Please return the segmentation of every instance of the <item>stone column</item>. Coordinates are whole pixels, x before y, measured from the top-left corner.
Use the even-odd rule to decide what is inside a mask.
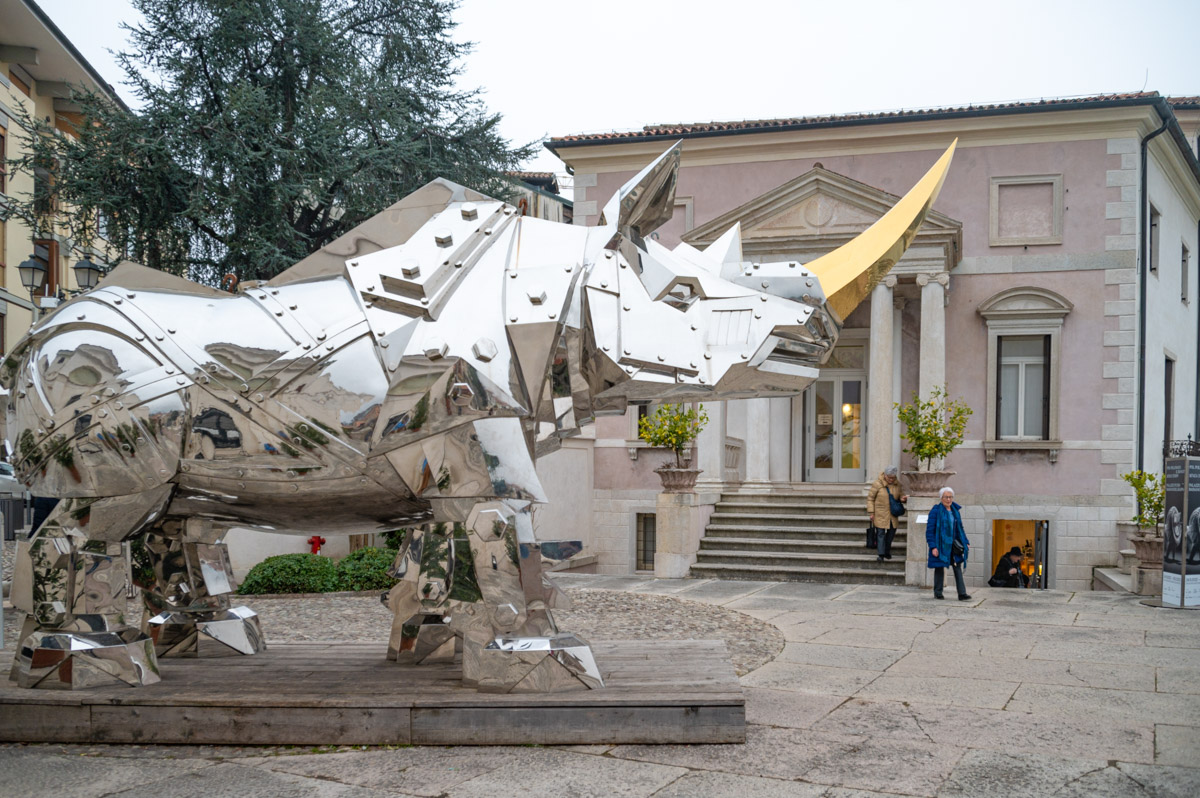
[[[871,329],[868,386],[869,393],[868,412],[868,433],[866,471],[869,480],[893,462],[892,399],[894,306],[893,301],[893,291],[897,278],[889,274],[873,291],[871,297]]]
[[[695,466],[702,470],[697,482],[696,491],[703,493],[710,492],[719,493],[724,487],[725,439],[727,434],[726,419],[726,404],[723,400],[703,403],[703,408],[709,419],[708,423],[700,433],[696,443],[697,451]]]
[[[945,360],[946,352],[945,319],[946,290],[950,278],[947,273],[936,274],[917,274],[917,283],[921,288],[921,307],[919,392],[922,399],[927,399],[934,388],[945,385]]]
[[[746,430],[744,455],[746,459],[746,479],[742,489],[746,492],[767,492],[771,489],[770,474],[770,400],[765,398],[746,399]]]

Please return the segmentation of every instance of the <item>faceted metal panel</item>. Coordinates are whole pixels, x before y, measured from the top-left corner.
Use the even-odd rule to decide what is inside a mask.
[[[736,226],[703,252],[683,243],[670,251],[649,237],[672,213],[681,142],[652,162],[614,195],[597,227],[563,225],[522,216],[513,206],[437,179],[267,283],[247,283],[234,295],[125,262],[95,288],[38,321],[0,368],[18,474],[34,494],[64,500],[19,555],[12,600],[34,620],[24,636],[54,670],[55,635],[90,612],[120,630],[122,581],[109,548],[141,536],[154,578],[144,589],[148,632],[160,654],[185,655],[262,650],[257,620],[228,604],[234,581],[220,538],[232,526],[300,536],[410,530],[391,570],[401,581],[383,597],[395,614],[388,655],[422,661],[448,655],[463,640],[464,680],[488,690],[546,690],[599,686],[602,681],[586,643],[557,630],[550,610],[565,599],[544,576],[547,566],[578,553],[578,543],[534,539],[531,508],[547,500],[534,464],[599,415],[623,412],[630,403],[701,401],[796,395],[812,383],[839,336],[842,321],[905,251],[941,186],[953,147],[894,209],[859,238],[813,263],[745,263]],[[78,684],[110,671],[90,661],[80,665]]]

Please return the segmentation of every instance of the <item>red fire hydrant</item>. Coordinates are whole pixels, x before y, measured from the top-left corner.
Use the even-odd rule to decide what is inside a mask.
[[[325,538],[317,535],[313,535],[307,541],[311,548],[311,553],[319,555],[321,547],[327,542]]]

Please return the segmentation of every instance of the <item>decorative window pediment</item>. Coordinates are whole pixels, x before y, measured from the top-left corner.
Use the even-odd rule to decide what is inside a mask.
[[[1073,308],[1073,304],[1059,294],[1046,289],[1030,286],[1011,288],[997,293],[980,305],[978,312],[986,319],[1018,318],[1031,319],[1063,319]]]

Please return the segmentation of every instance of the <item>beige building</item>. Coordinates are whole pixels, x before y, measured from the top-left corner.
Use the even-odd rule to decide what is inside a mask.
[[[948,460],[974,549],[968,580],[978,585],[1012,544],[1026,547],[1048,588],[1090,589],[1097,569],[1115,565],[1126,544],[1120,522],[1132,516],[1132,493],[1120,475],[1134,468],[1161,471],[1164,442],[1200,434],[1200,276],[1197,271],[1200,170],[1196,157],[1200,101],[1138,94],[883,114],[649,127],[634,132],[556,137],[547,144],[575,173],[575,224],[595,224],[599,209],[621,184],[674,141],[684,140],[674,218],[657,233],[661,244],[707,245],[733,223],[740,223],[748,260],[810,260],[849,240],[879,218],[957,137],[958,151],[935,208],[906,255],[869,299],[846,319],[844,334],[820,379],[802,397],[715,403],[698,451],[703,491],[716,503],[695,571],[745,577],[836,578],[923,583],[925,540],[909,540],[909,568],[843,547],[793,518],[796,534],[786,534],[780,496],[800,496],[791,515],[821,515],[816,500],[839,506],[860,538],[866,515],[859,508],[866,485],[889,463],[909,468],[892,405],[944,384],[974,410],[964,443]],[[653,469],[665,456],[638,443],[632,417],[601,419],[596,423],[587,474],[593,511],[587,534],[601,571],[622,573],[652,566],[653,537],[646,534],[658,490]],[[815,541],[829,543],[818,557],[803,554]]]
[[[62,135],[72,135],[80,119],[78,109],[71,101],[71,86],[83,86],[104,93],[116,103],[121,102],[113,90],[33,0],[0,0],[0,162],[20,158],[26,145],[19,121],[22,111],[51,123]],[[8,173],[7,165],[0,177],[0,315],[0,351],[7,353],[28,329],[35,301],[40,308],[55,306],[60,292],[71,292],[78,288],[71,267],[87,253],[59,230],[48,236],[36,238],[28,225],[10,212],[13,198],[27,199],[35,193],[35,181],[54,179],[50,173]],[[21,281],[18,265],[32,258],[46,269],[46,280],[33,298]]]

